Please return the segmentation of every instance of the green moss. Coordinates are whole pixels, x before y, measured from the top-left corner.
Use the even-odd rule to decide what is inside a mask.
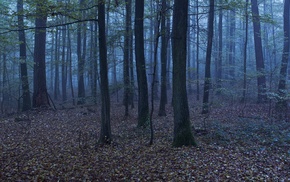
[[[174,138],[172,146],[174,147],[191,146],[197,146],[197,145],[190,129],[191,128],[184,128],[184,129],[178,132]]]
[[[136,127],[141,128],[147,128],[148,127],[150,122],[149,121],[149,114],[145,115],[145,116],[138,119],[138,126]]]

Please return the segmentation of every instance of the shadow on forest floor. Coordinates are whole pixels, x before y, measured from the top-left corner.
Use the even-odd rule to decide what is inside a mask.
[[[153,146],[148,145],[150,135],[149,131],[136,128],[137,120],[136,109],[130,110],[131,116],[126,119],[123,118],[124,108],[116,103],[111,110],[111,121],[113,137],[112,145],[100,147],[96,145],[100,129],[100,108],[92,106],[55,111],[47,110],[35,110],[2,119],[0,123],[0,161],[0,181],[205,181],[290,181],[290,122],[274,121],[267,117],[267,112],[263,106],[253,105],[244,110],[243,106],[231,107],[223,107],[212,109],[210,115],[205,118],[199,114],[197,110],[191,107],[191,120],[196,129],[204,132],[197,132],[195,136],[199,147],[192,147],[172,148],[173,124],[172,109],[168,108],[166,117],[154,116],[154,123],[155,137]]]

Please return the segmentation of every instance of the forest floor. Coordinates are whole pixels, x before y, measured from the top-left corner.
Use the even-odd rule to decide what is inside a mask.
[[[159,117],[154,112],[154,144],[149,147],[150,131],[136,128],[137,122],[137,109],[130,110],[131,116],[124,118],[124,107],[120,104],[112,104],[111,115],[111,122],[113,138],[112,144],[107,146],[96,145],[100,130],[100,107],[88,106],[59,110],[34,110],[0,119],[0,181],[290,181],[290,122],[271,120],[267,115],[267,106],[249,105],[244,107],[243,105],[215,107],[207,117],[199,115],[199,110],[193,107],[190,108],[191,121],[197,131],[194,135],[199,146],[175,148],[171,146],[173,135],[173,121],[172,108],[168,106],[167,116]]]

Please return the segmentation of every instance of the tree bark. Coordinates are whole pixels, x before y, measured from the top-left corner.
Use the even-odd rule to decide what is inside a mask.
[[[213,38],[213,34],[214,26],[213,28],[214,20],[214,0],[210,0],[210,7],[208,21],[208,32],[207,49],[206,56],[205,75],[204,89],[203,96],[203,103],[202,114],[207,114],[209,111],[209,95],[211,80],[211,60],[212,48]]]
[[[218,31],[218,55],[217,72],[217,94],[219,94],[221,93],[222,81],[222,63],[223,45],[223,12],[222,8],[220,8],[219,13]],[[223,0],[220,0],[220,4],[222,4]]]
[[[265,69],[264,62],[263,54],[262,50],[261,31],[260,20],[258,7],[257,0],[251,0],[252,4],[252,10],[254,34],[255,53],[256,59],[257,80],[258,92],[258,103],[265,102],[266,100],[266,79],[264,69]]]
[[[276,109],[280,112],[282,112],[286,113],[287,111],[287,99],[285,98],[287,95],[286,87],[287,71],[289,56],[289,39],[290,35],[289,28],[289,8],[290,4],[288,0],[285,0],[284,3],[284,42],[282,58],[280,70],[280,76],[278,88],[279,99],[276,105]]]
[[[100,63],[100,68],[101,90],[101,98],[102,102],[101,115],[101,130],[99,142],[102,144],[108,144],[111,142],[112,138],[111,134],[110,115],[110,100],[108,82],[108,78],[107,53],[106,34],[105,13],[105,6],[104,1],[99,1],[98,4],[98,15],[99,41]]]
[[[124,84],[124,94],[123,103],[125,107],[125,116],[128,116],[129,114],[129,103],[130,85],[130,80],[129,65],[130,47],[129,48],[130,40],[131,22],[131,0],[126,0],[126,28],[124,42],[124,57],[123,74]]]
[[[248,38],[248,24],[249,20],[248,11],[248,4],[249,0],[246,0],[245,15],[245,37],[244,48],[243,57],[244,55],[243,62],[243,93],[242,102],[245,102],[246,98],[247,82],[247,54]]]
[[[166,112],[165,107],[167,103],[167,60],[167,55],[168,39],[166,23],[166,18],[168,14],[167,5],[166,0],[162,0],[162,10],[161,29],[161,88],[159,110],[158,116],[166,116]]]
[[[22,111],[30,110],[31,108],[31,102],[30,91],[29,86],[27,69],[26,58],[26,40],[24,28],[24,24],[23,5],[23,0],[17,0],[17,4],[18,20],[19,32],[20,52],[20,67],[21,79],[23,104],[22,105]]]
[[[173,18],[172,41],[173,72],[173,98],[174,120],[174,130],[173,147],[180,147],[184,145],[196,145],[194,138],[192,134],[190,123],[188,103],[187,97],[186,78],[186,72],[187,34],[187,28],[188,20],[187,22],[188,14],[188,0],[174,0]]]
[[[85,102],[85,94],[84,77],[84,67],[85,63],[84,56],[82,53],[82,27],[83,23],[78,23],[77,32],[77,47],[78,65],[78,99],[77,104],[80,105],[84,104]],[[84,3],[84,0],[80,0],[80,7],[83,7]],[[86,41],[85,43],[85,38],[84,36],[83,39],[83,46],[84,48]],[[85,36],[85,34],[83,35]]]
[[[138,127],[147,127],[149,123],[148,121],[149,117],[149,113],[148,94],[148,89],[146,71],[146,67],[144,53],[144,24],[143,26],[144,18],[144,0],[136,0],[135,19],[135,46],[136,68],[137,72],[138,88]]]
[[[47,13],[45,8],[44,7],[46,6],[47,2],[46,0],[42,1],[39,1],[36,6],[36,12],[37,16],[35,20],[35,28],[36,26],[35,33],[34,55],[34,84],[33,103],[33,107],[36,107],[49,106],[49,101],[46,84],[46,70],[45,59],[46,35],[46,31]]]

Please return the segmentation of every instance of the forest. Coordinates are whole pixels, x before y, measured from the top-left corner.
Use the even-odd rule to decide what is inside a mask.
[[[290,40],[290,0],[106,0],[0,0],[0,181],[290,181],[290,93],[289,89],[290,79]]]

